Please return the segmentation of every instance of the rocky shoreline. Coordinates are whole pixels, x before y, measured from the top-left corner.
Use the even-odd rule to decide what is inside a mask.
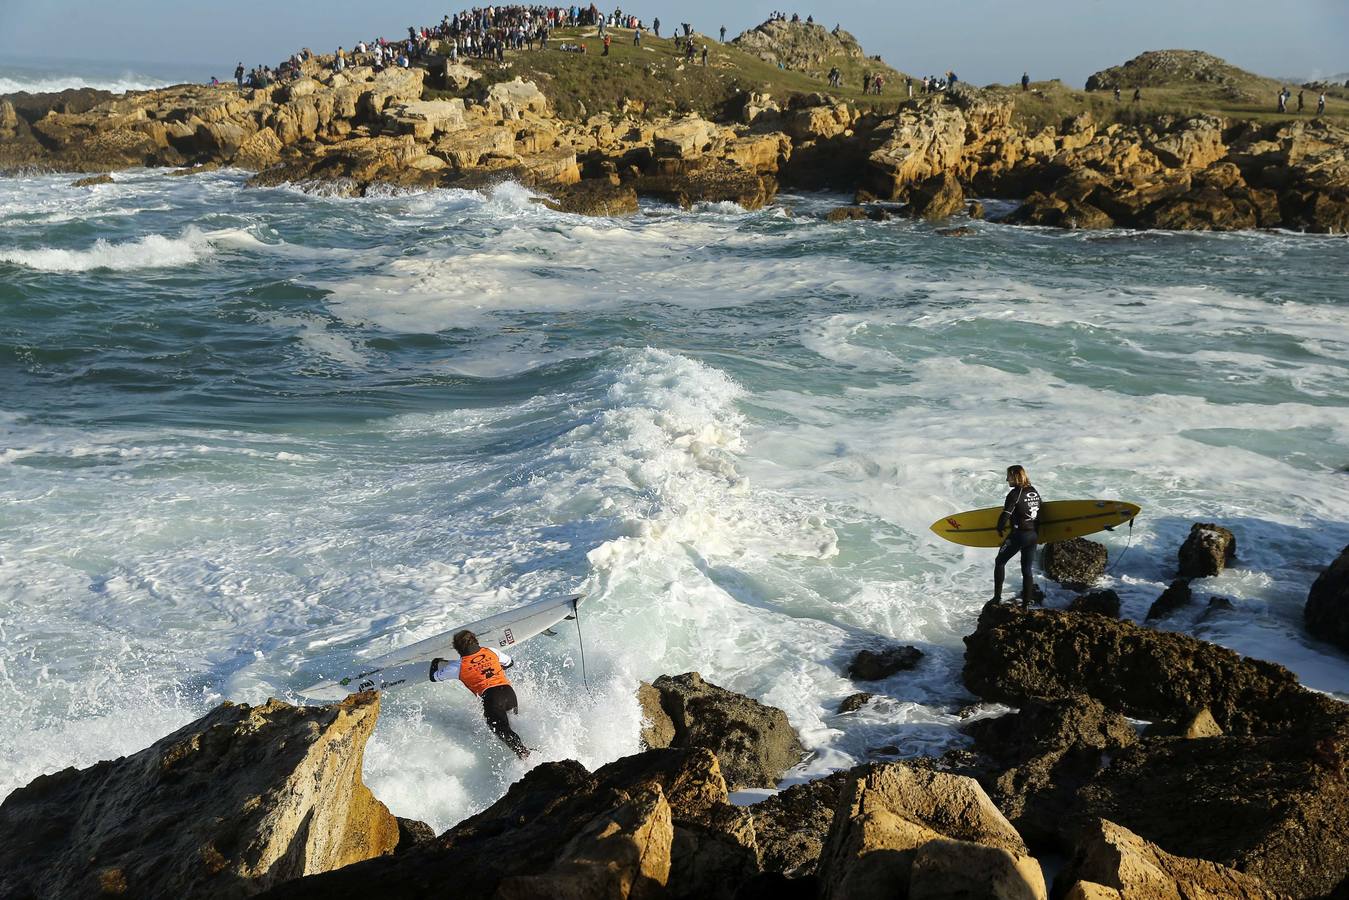
[[[379,695],[367,692],[326,707],[225,704],[133,756],[42,776],[0,802],[0,896],[18,898],[69,896],[339,898],[479,895],[502,898],[848,898],[1042,898],[1341,897],[1349,885],[1349,704],[1303,688],[1288,670],[1193,638],[1120,620],[1100,592],[1058,611],[987,604],[966,643],[963,683],[977,698],[964,729],[972,744],[939,757],[868,763],[778,792],[749,807],[732,803],[732,790],[775,786],[806,752],[783,712],[686,673],[639,685],[645,751],[588,771],[572,760],[538,764],[490,806],[437,836],[426,824],[394,817],[360,779],[364,747],[379,714]],[[1348,547],[1312,587],[1306,616],[1313,635],[1349,649],[1349,552]],[[1196,579],[1223,569],[1233,544],[1224,528],[1198,524],[1179,555],[1179,572]],[[861,652],[848,668],[855,681],[883,678],[916,665],[921,654],[911,648],[883,647]],[[1082,540],[1048,566],[1047,576],[1089,587],[1105,561]],[[860,693],[844,701],[856,709],[871,696]]]
[[[426,68],[351,68],[333,73],[322,56],[305,61],[300,78],[257,90],[185,85],[122,96],[19,97],[0,100],[0,171],[52,170],[91,173],[146,166],[173,167],[184,174],[228,165],[257,172],[249,184],[319,186],[324,192],[357,195],[380,188],[479,187],[510,178],[535,188],[558,210],[608,216],[635,211],[639,196],[688,205],[726,200],[754,210],[772,201],[780,187],[855,193],[858,204],[836,218],[886,218],[894,214],[941,220],[967,212],[967,196],[1022,200],[1006,222],[1054,227],[1216,230],[1275,228],[1325,233],[1349,233],[1349,130],[1320,118],[1269,124],[1203,115],[1160,115],[1128,124],[1098,122],[1086,111],[1034,131],[1015,120],[1015,97],[1005,91],[966,87],[898,102],[892,110],[858,106],[823,93],[768,94],[745,91],[716,116],[650,114],[638,99],[619,110],[574,118],[561,117],[538,84],[520,79],[493,82],[466,65],[434,57]]]

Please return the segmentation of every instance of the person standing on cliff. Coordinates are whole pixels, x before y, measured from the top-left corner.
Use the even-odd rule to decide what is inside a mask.
[[[1324,114],[1326,104],[1326,100],[1324,92],[1319,93],[1316,115],[1318,118]]]
[[[870,94],[871,79],[872,77],[870,71],[865,71],[863,77],[863,94]]]
[[[1141,102],[1141,89],[1136,87],[1132,98],[1132,102],[1137,104]]]
[[[612,36],[608,33],[604,33],[602,56],[608,56],[610,52],[610,47]]]
[[[504,671],[515,663],[509,655],[487,648],[481,648],[476,635],[472,631],[463,630],[453,635],[452,644],[460,658],[456,661],[437,658],[431,661],[429,680],[435,683],[458,680],[481,700],[485,720],[493,733],[521,759],[528,759],[529,752],[520,737],[511,727],[508,716],[510,712],[519,713],[517,697]]]
[[[245,71],[241,60],[237,65],[234,74],[235,79],[239,89],[242,90],[243,86],[244,74]]]
[[[722,43],[725,43],[726,37],[726,28],[724,25],[720,27],[720,39]]]
[[[1114,99],[1117,104],[1121,101],[1121,92],[1120,87],[1116,86],[1113,91],[1114,95]]]
[[[1032,567],[1035,548],[1038,542],[1037,521],[1041,505],[1041,498],[1022,466],[1014,465],[1006,469],[1006,481],[1010,488],[996,526],[998,535],[1004,539],[995,560],[993,602],[1001,602],[1006,563],[1019,553],[1023,585],[1020,606],[1025,610],[1034,599],[1035,587]]]
[[[1023,76],[1021,78],[1021,86],[1023,92],[1028,92],[1030,80],[1028,76],[1028,72],[1023,72]]]
[[[706,44],[704,44],[701,49],[701,63],[702,67],[707,67],[708,63],[708,48]]]
[[[1277,102],[1277,110],[1280,114],[1286,112],[1286,104],[1288,93],[1286,87],[1280,89]]]
[[[652,26],[653,35],[658,39],[660,38],[660,19],[657,17],[653,19]]]

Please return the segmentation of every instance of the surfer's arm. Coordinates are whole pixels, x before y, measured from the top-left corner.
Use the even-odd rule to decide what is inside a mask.
[[[461,663],[458,659],[451,660],[437,659],[432,664],[429,677],[432,682],[440,682],[457,680],[459,676]]]
[[[504,652],[496,651],[497,656],[503,669],[510,668],[514,663],[513,658]]]
[[[1008,531],[1010,527],[1015,506],[1019,498],[1017,489],[1008,492],[1003,509],[999,516],[996,527],[997,533],[1001,536]]]

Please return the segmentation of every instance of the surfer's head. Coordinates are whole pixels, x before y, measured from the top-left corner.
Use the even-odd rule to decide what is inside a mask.
[[[1008,484],[1014,487],[1027,487],[1031,482],[1023,466],[1017,465],[1007,467],[1006,474]]]
[[[476,635],[471,630],[463,630],[458,632],[453,636],[452,644],[456,652],[463,656],[467,656],[477,652],[481,649]]]

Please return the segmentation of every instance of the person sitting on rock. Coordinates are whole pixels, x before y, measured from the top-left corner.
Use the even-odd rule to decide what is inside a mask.
[[[433,682],[443,682],[458,679],[481,700],[485,719],[492,732],[521,759],[529,758],[529,750],[509,724],[508,712],[519,713],[517,697],[504,671],[513,665],[513,658],[490,648],[481,648],[476,635],[470,630],[461,630],[453,636],[452,643],[455,650],[460,656],[460,660],[432,659],[428,678]]]
[[[1037,521],[1042,499],[1030,481],[1025,469],[1018,464],[1006,469],[1006,479],[1010,488],[996,526],[998,535],[1004,538],[995,560],[993,602],[1001,602],[1006,563],[1015,555],[1020,554],[1023,588],[1020,605],[1024,610],[1034,598],[1035,586],[1032,566],[1035,548],[1038,542]]]

